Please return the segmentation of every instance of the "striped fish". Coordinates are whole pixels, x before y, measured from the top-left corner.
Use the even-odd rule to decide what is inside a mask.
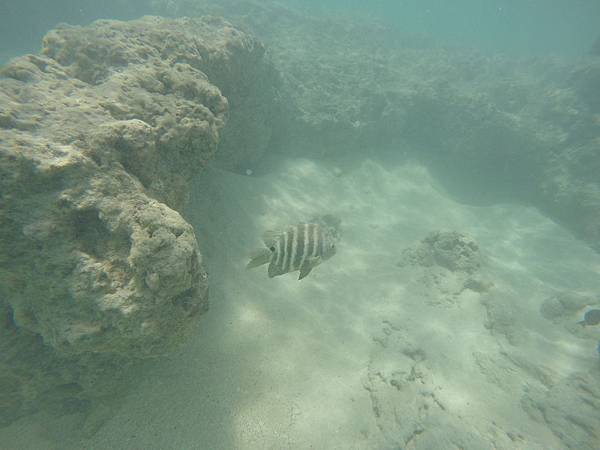
[[[336,237],[334,230],[319,223],[302,223],[290,227],[284,231],[268,231],[263,234],[263,242],[267,248],[259,250],[252,255],[250,261],[247,265],[248,269],[269,263],[268,274],[270,278],[299,270],[299,280],[307,276],[314,267],[335,254]]]

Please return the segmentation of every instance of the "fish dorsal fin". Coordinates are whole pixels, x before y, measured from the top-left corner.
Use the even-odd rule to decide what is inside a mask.
[[[268,230],[263,233],[262,238],[263,241],[266,247],[270,248],[274,246],[280,237],[282,233],[279,231],[277,231]]]

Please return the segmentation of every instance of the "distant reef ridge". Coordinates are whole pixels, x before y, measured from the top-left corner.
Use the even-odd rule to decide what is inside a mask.
[[[464,201],[475,204],[515,201],[534,206],[567,228],[596,251],[600,251],[600,63],[597,52],[576,59],[553,56],[519,58],[444,45],[426,37],[407,34],[400,29],[363,19],[311,14],[275,1],[239,0],[153,0],[163,14],[217,14],[260,38],[265,44],[282,80],[286,108],[284,134],[273,134],[279,144],[274,150],[296,155],[326,157],[383,151],[400,153],[427,166],[451,193]],[[594,48],[600,49],[600,37]]]
[[[40,54],[18,57],[0,70],[0,425],[45,406],[67,412],[90,409],[95,400],[109,397],[123,387],[125,370],[137,361],[165,354],[184,336],[191,322],[208,308],[208,278],[194,229],[179,213],[185,203],[192,178],[213,158],[220,140],[225,154],[229,145],[249,160],[259,157],[269,138],[270,108],[275,104],[277,75],[265,60],[263,44],[220,18],[174,19],[147,17],[128,22],[102,20],[85,27],[61,25],[47,34]],[[224,128],[228,119],[236,125],[230,134]]]

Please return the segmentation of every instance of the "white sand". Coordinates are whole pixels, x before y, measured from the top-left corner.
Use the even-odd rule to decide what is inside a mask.
[[[551,388],[576,373],[598,372],[599,360],[595,350],[599,329],[576,337],[566,327],[541,317],[540,304],[559,289],[597,296],[600,291],[600,257],[534,209],[516,205],[470,207],[455,202],[437,186],[424,168],[412,165],[384,166],[370,161],[336,170],[305,160],[293,160],[266,176],[240,176],[213,170],[198,181],[188,218],[197,228],[197,236],[209,264],[211,280],[211,309],[201,320],[186,347],[147,370],[121,407],[97,434],[76,447],[99,449],[326,449],[455,448],[545,449],[566,447],[550,429],[572,410],[569,404],[553,418],[544,418],[534,405],[546,398]],[[261,245],[260,232],[306,219],[317,213],[333,213],[342,219],[343,237],[336,256],[315,269],[305,280],[297,281],[297,273],[268,280],[266,267],[245,271],[248,252]],[[460,231],[476,238],[487,261],[478,276],[495,284],[488,294],[461,289],[459,277],[442,268],[397,268],[401,250],[436,230]],[[594,433],[597,417],[582,425],[581,448],[587,448],[585,437]],[[581,403],[581,398],[567,393],[565,397]],[[564,323],[580,320],[576,313]]]

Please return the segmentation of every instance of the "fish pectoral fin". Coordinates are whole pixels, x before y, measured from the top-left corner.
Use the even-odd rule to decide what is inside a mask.
[[[263,232],[262,239],[267,248],[271,248],[272,247],[276,244],[281,235],[281,231],[276,231],[268,230],[268,231]]]
[[[313,267],[313,266],[308,263],[304,263],[301,268],[298,280],[300,280],[307,276],[311,271]]]
[[[246,269],[249,269],[260,266],[267,263],[271,260],[272,252],[268,249],[261,249],[253,252],[250,256],[250,260],[246,266]]]

